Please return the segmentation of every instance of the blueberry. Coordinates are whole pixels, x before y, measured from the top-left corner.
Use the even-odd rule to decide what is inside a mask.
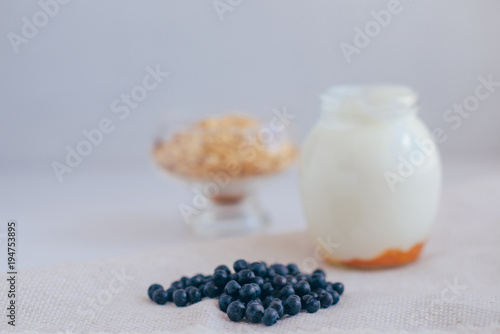
[[[287,265],[287,268],[290,275],[295,275],[300,274],[300,270],[298,266],[296,264],[292,263],[291,263]]]
[[[319,300],[322,308],[326,308],[330,307],[333,303],[333,296],[329,293],[325,291],[326,292],[322,292],[319,296]]]
[[[175,289],[182,289],[186,286],[185,285],[183,281],[174,281],[173,283],[172,281],[171,287]]]
[[[273,279],[276,274],[275,270],[271,267],[266,269],[266,278]]]
[[[286,277],[287,281],[287,283],[291,284],[292,286],[298,283],[298,281],[295,276],[291,275],[287,275]]]
[[[209,276],[204,276],[203,281],[204,285],[205,284],[213,280],[213,276],[211,275],[207,275]]]
[[[273,264],[271,267],[274,269],[275,273],[279,275],[284,276],[288,275],[288,271],[287,267],[281,264]]]
[[[242,301],[247,302],[257,297],[258,289],[257,291],[258,286],[256,287],[255,285],[251,284],[246,284],[242,286],[239,292],[240,297]]]
[[[264,296],[267,296],[271,294],[271,293],[274,289],[272,284],[270,283],[265,283],[261,288],[263,297]]]
[[[188,298],[188,302],[192,304],[196,303],[201,301],[202,297],[202,295],[199,289],[195,287],[189,287],[185,290]]]
[[[261,322],[264,315],[264,307],[260,304],[256,302],[252,302],[247,305],[246,311],[245,315],[247,320],[252,323],[259,323]]]
[[[225,287],[224,290],[225,293],[234,297],[238,297],[239,296],[239,292],[241,288],[240,284],[237,282],[233,280],[232,280],[228,282]]]
[[[239,279],[239,275],[237,273],[233,273],[229,275],[228,280],[231,281],[231,280],[238,281]]]
[[[335,291],[333,292],[330,293],[330,294],[332,297],[332,305],[336,305],[339,302],[340,298],[339,294]]]
[[[206,284],[201,284],[203,285],[200,285],[198,289],[199,289],[200,293],[202,298],[206,297],[205,292],[205,288]]]
[[[255,263],[250,264],[249,269],[256,275],[254,276],[265,277],[266,273],[266,268],[262,263],[258,262],[253,262]]]
[[[248,268],[248,265],[246,261],[242,259],[241,259],[234,262],[233,267],[236,273],[240,271]]]
[[[287,285],[280,290],[279,294],[279,298],[283,300],[285,300],[290,296],[295,294],[294,288],[288,285]]]
[[[284,307],[282,301],[278,299],[274,299],[269,305],[268,308],[272,308],[276,310],[279,318],[282,318],[284,314]]]
[[[189,279],[188,277],[184,276],[179,280],[183,283],[183,285],[184,287]]]
[[[216,285],[223,288],[228,281],[228,275],[226,271],[222,270],[216,270],[213,275],[213,280]]]
[[[264,279],[262,277],[258,276],[256,276],[253,281],[253,283],[255,283],[259,285],[259,286],[263,286],[264,284]]]
[[[344,290],[344,285],[342,283],[338,282],[332,285],[333,289],[337,292],[339,296],[343,294]]]
[[[287,281],[285,277],[280,275],[276,275],[273,280],[274,288],[275,286],[278,290],[279,289],[283,287],[287,284]]]
[[[317,299],[319,298],[319,295],[316,293],[312,291],[307,294],[310,295],[314,298]]]
[[[311,298],[315,299],[311,296],[312,295],[307,294],[301,297],[302,307],[303,308],[305,308],[307,301]]]
[[[220,297],[218,301],[218,304],[221,311],[226,312],[229,305],[229,304],[235,300],[233,297],[227,294],[223,293]]]
[[[227,314],[230,320],[235,321],[240,321],[244,318],[246,309],[244,304],[241,301],[237,300],[232,302],[231,302],[227,308]]]
[[[152,297],[154,302],[160,305],[163,305],[167,303],[168,297],[167,292],[162,289],[156,289],[153,293]]]
[[[320,308],[321,305],[319,300],[318,302],[318,300],[311,297],[312,298],[308,298],[305,304],[305,308],[308,313],[313,313],[317,312]]]
[[[306,281],[300,281],[294,286],[294,290],[297,295],[302,296],[303,296],[310,292],[311,290],[309,283]]]
[[[255,283],[250,283],[250,285],[253,285],[255,287],[256,291],[256,295],[258,298],[261,294],[261,289],[259,285]]]
[[[257,297],[254,299],[250,300],[247,304],[247,306],[252,303],[255,302],[261,304],[259,305],[263,305],[263,301],[258,297]]]
[[[283,304],[285,313],[291,316],[298,314],[301,310],[301,300],[299,296],[297,295],[290,295],[285,301]]]
[[[262,319],[262,322],[267,326],[271,326],[275,324],[278,320],[279,316],[278,317],[278,313],[275,309],[271,308],[269,308],[265,310],[264,315]]]
[[[308,281],[309,279],[308,275],[304,274],[299,274],[297,275],[296,276],[296,277],[299,282],[302,281]]]
[[[191,277],[193,278],[188,279],[185,285],[186,287],[190,287],[190,286],[194,287],[198,287],[202,284],[204,279],[202,275],[201,277],[197,275],[198,276]]]
[[[268,295],[264,297],[262,301],[262,305],[266,308],[268,307],[271,302],[272,302],[274,298],[272,296]]]
[[[310,282],[309,282],[312,289],[325,288],[326,286],[326,282],[325,277],[323,274],[319,273],[316,273],[312,275]]]
[[[247,269],[244,269],[238,272],[239,279],[238,282],[241,284],[247,284],[253,282],[255,275],[251,270]]]
[[[167,301],[169,302],[173,302],[173,294],[176,290],[174,288],[170,288],[166,290],[167,296]]]
[[[324,275],[322,276],[326,277],[326,273],[321,269],[318,268],[317,270],[316,268],[315,272],[314,270],[312,274],[314,275],[315,274],[319,274],[317,273]]]
[[[157,284],[152,284],[148,289],[148,295],[151,300],[153,300],[153,298],[152,296],[155,291],[155,290],[160,289],[164,290],[163,289],[163,287],[161,285]]]
[[[226,272],[228,276],[231,275],[231,272],[229,268],[225,265],[218,265],[220,266],[216,267],[214,271],[220,270],[224,270]]]
[[[204,288],[204,293],[207,297],[212,298],[214,298],[220,295],[222,289],[217,286],[214,282],[207,282]]]
[[[183,289],[179,289],[174,292],[173,297],[174,304],[179,307],[182,307],[187,305],[188,301],[187,295],[185,290]]]

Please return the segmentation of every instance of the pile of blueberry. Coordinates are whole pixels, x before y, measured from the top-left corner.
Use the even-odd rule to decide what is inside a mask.
[[[340,297],[344,290],[343,283],[327,283],[324,271],[320,269],[315,270],[311,275],[301,273],[297,265],[293,264],[286,265],[276,264],[269,266],[264,262],[254,262],[249,264],[244,260],[238,260],[233,265],[234,273],[225,265],[218,266],[212,275],[206,276],[199,274],[190,278],[185,277],[173,282],[169,288],[165,290],[160,284],[154,284],[149,287],[148,294],[151,300],[161,305],[171,302],[180,307],[199,302],[204,297],[214,298],[219,297],[218,304],[222,312],[226,312],[231,321],[242,321],[245,317],[249,323],[263,323],[269,327],[286,315],[293,316],[303,310],[309,313],[315,313],[321,308],[327,308],[338,303]]]

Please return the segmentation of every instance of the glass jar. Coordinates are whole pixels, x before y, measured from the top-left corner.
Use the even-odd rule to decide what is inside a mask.
[[[427,128],[417,115],[418,101],[416,93],[405,86],[381,85],[365,86],[343,85],[333,87],[322,96],[322,115],[304,144],[300,165],[301,189],[306,217],[310,232],[322,249],[327,262],[348,266],[369,268],[401,265],[417,259],[428,237],[438,206],[441,184],[441,168],[438,150]]]

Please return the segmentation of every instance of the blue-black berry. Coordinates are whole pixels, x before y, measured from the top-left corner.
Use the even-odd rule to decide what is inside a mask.
[[[279,297],[281,300],[285,300],[290,296],[295,294],[295,292],[292,286],[288,285],[284,286],[279,292]]]
[[[259,286],[263,286],[264,284],[264,279],[262,277],[258,276],[257,276],[253,279],[253,283],[255,283],[259,285]]]
[[[319,273],[314,273],[316,274],[313,274],[309,283],[310,283],[311,289],[316,290],[314,289],[325,288],[326,286],[326,282],[325,277],[323,274]]]
[[[276,275],[273,280],[273,284],[275,288],[279,289],[283,287],[287,284],[287,280],[284,276],[278,275]]]
[[[294,287],[295,293],[300,296],[302,297],[303,296],[310,292],[311,290],[309,283],[306,281],[299,281]]]
[[[326,277],[326,273],[321,269],[318,268],[317,270],[316,268],[315,272],[314,270],[312,274],[314,275],[315,274],[319,274],[317,273],[324,275],[322,276]]]
[[[293,263],[291,263],[287,265],[287,268],[290,275],[296,275],[300,274],[300,270],[298,266],[295,264]]]
[[[340,298],[339,294],[335,291],[330,293],[332,297],[332,305],[336,305],[339,302]]]
[[[170,288],[166,290],[165,290],[167,294],[167,302],[173,302],[173,294],[176,290],[174,288]]]
[[[311,297],[309,298],[308,298],[305,304],[305,310],[309,313],[313,313],[317,312],[320,308],[321,304],[319,303],[321,302],[316,299]]]
[[[244,318],[246,309],[245,305],[241,302],[241,301],[238,300],[231,302],[227,308],[227,314],[230,320],[235,321],[240,321]]]
[[[205,288],[206,284],[203,284],[198,287],[200,288],[198,288],[202,297],[202,298],[206,297],[205,292]]]
[[[258,290],[259,288],[253,284],[247,284],[243,285],[239,292],[240,297],[242,301],[247,302],[251,300],[256,298],[259,291]]]
[[[284,307],[282,301],[279,299],[275,299],[269,304],[268,308],[272,308],[276,310],[279,318],[282,318],[284,314]]]
[[[338,282],[332,285],[333,289],[337,292],[339,296],[343,294],[344,290],[344,285],[342,283]]]
[[[274,269],[275,273],[279,275],[284,276],[288,275],[288,271],[287,267],[281,264],[273,264],[271,267]]]
[[[292,286],[298,283],[298,281],[296,277],[292,275],[287,275],[286,277],[287,283],[292,285]]]
[[[278,321],[279,317],[278,312],[273,308],[269,308],[265,310],[264,315],[262,319],[262,322],[267,326],[271,326],[273,325]]]
[[[153,298],[154,302],[160,305],[162,305],[166,304],[168,299],[167,292],[162,289],[156,289],[153,293]]]
[[[185,287],[185,283],[184,285],[183,281],[174,281],[171,285],[172,288],[177,289],[183,289]]]
[[[330,307],[333,303],[333,298],[331,294],[325,291],[326,292],[322,292],[319,296],[319,300],[322,308],[326,308]]]
[[[260,303],[256,302],[252,302],[247,305],[245,314],[248,321],[252,323],[259,323],[261,322],[264,315],[264,308]]]
[[[237,272],[238,272],[245,269],[248,269],[248,265],[246,261],[242,259],[241,259],[234,262],[233,267],[236,273]]]
[[[239,292],[241,288],[240,284],[237,282],[233,280],[232,280],[228,282],[225,287],[224,290],[225,293],[234,297],[238,297],[239,296]]]
[[[247,284],[253,282],[255,275],[251,270],[247,269],[244,269],[238,272],[239,279],[238,280],[238,282],[241,284]]]
[[[267,308],[268,307],[271,302],[272,302],[274,298],[272,296],[268,295],[264,297],[263,296],[262,303],[265,308]]]
[[[270,267],[266,269],[266,276],[264,277],[271,279],[273,279],[276,274],[275,270],[271,267]]]
[[[307,294],[310,295],[314,298],[317,299],[319,299],[319,295],[315,292],[312,291]]]
[[[187,287],[193,286],[194,287],[198,287],[202,284],[204,279],[203,275],[197,275],[193,277],[189,279],[188,279],[185,285]]]
[[[230,269],[225,265],[218,265],[220,266],[216,267],[214,271],[220,270],[224,270],[227,273],[228,277],[231,273]]]
[[[153,300],[153,298],[152,296],[155,291],[155,290],[160,289],[164,290],[163,289],[163,287],[161,285],[157,284],[152,284],[148,289],[148,295],[151,300]]]
[[[224,294],[221,294],[219,299],[218,302],[219,307],[221,311],[226,312],[229,305],[229,304],[235,300],[233,297],[227,294],[223,293]]]
[[[188,301],[187,295],[185,290],[183,289],[179,289],[174,292],[173,297],[174,304],[179,307],[182,307],[187,305]]]
[[[271,293],[274,289],[273,285],[270,283],[265,283],[261,288],[263,297],[264,296],[267,296],[271,294]]]
[[[239,275],[237,273],[233,273],[229,275],[228,280],[231,281],[231,280],[238,281],[239,279]]]
[[[291,316],[298,314],[301,310],[301,300],[299,296],[297,295],[290,295],[285,301],[283,304],[285,313]]]
[[[228,281],[228,275],[226,271],[222,270],[215,270],[214,274],[213,275],[213,280],[216,285],[220,287],[224,287]]]
[[[204,288],[204,293],[207,297],[212,298],[214,298],[220,295],[222,291],[221,291],[222,289],[217,286],[214,282],[207,282]]]
[[[256,275],[254,276],[265,277],[266,273],[266,268],[262,263],[258,262],[253,262],[255,263],[250,264],[249,269]]]
[[[192,286],[185,289],[188,298],[188,302],[192,304],[196,303],[201,301],[202,297],[202,295],[199,289],[195,287]]]

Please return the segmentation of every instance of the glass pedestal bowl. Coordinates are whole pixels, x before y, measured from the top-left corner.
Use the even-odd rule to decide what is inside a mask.
[[[198,235],[211,236],[232,235],[260,231],[268,221],[268,216],[259,205],[256,194],[261,184],[290,166],[294,160],[297,153],[297,149],[284,127],[271,126],[248,116],[230,114],[229,115],[209,117],[199,121],[167,122],[163,124],[155,140],[153,151],[154,161],[167,175],[181,181],[190,187],[194,195],[191,203],[179,205],[179,211],[192,230]]]

